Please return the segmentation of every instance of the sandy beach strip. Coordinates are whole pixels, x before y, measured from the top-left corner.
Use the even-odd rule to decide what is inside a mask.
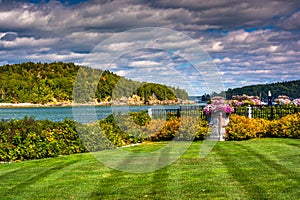
[[[37,107],[46,106],[41,104],[40,104],[24,103],[0,103],[0,107]]]

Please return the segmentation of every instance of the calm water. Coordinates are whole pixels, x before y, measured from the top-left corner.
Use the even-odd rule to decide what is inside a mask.
[[[89,106],[84,106],[82,107],[47,107],[25,108],[0,108],[0,119],[10,120],[11,119],[23,119],[25,116],[32,117],[37,120],[43,120],[48,119],[52,121],[62,121],[67,118],[76,120],[82,122],[86,122],[95,121],[95,119],[102,119],[113,113],[126,113],[131,110],[132,112],[137,111],[147,110],[150,106],[95,106],[97,107]],[[172,108],[177,106],[158,106],[161,108],[172,107]]]

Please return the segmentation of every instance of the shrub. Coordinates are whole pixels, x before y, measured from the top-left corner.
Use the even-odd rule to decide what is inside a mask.
[[[207,120],[202,119],[199,117],[185,117],[181,119],[181,125],[180,123],[179,133],[178,137],[182,140],[192,140],[190,139],[199,140],[203,140],[206,136],[208,132],[208,124]]]
[[[226,129],[227,134],[226,137],[227,140],[242,140],[255,138],[268,137],[292,138],[300,138],[300,113],[288,115],[279,119],[273,120],[272,121],[264,119],[258,119],[248,118],[243,116],[233,115],[230,116],[230,121]]]
[[[153,120],[158,124],[163,124],[163,127],[155,134],[151,135],[151,141],[172,140],[175,136],[180,140],[189,140],[193,139],[197,140],[201,140],[205,138],[207,134],[208,130],[208,122],[205,120],[198,117],[184,117],[180,118],[174,118],[170,120],[165,122],[162,120]]]
[[[177,133],[178,133],[180,125],[180,119],[176,118],[173,118],[167,121],[162,120],[158,119],[155,124],[157,126],[158,123],[162,123],[163,124],[162,128],[155,133],[151,135],[151,140],[154,141],[165,141],[172,140]]]
[[[230,120],[228,125],[226,128],[226,140],[244,140],[248,139],[265,137],[266,136],[269,129],[269,121],[264,119],[254,119],[252,118],[250,119],[244,116],[239,116],[234,114],[230,116]]]
[[[149,124],[151,120],[150,116],[148,115],[147,111],[142,111],[140,112],[130,112],[129,114],[135,123],[140,126],[145,126]]]
[[[144,124],[148,124],[149,122],[145,119],[143,118],[142,113],[140,117],[138,114],[132,114],[127,115],[122,114],[118,115],[110,115],[106,118],[99,121],[99,124],[101,131],[109,141],[113,144],[117,146],[123,146],[128,144],[141,142],[145,140],[145,138],[148,138],[147,134],[143,130],[146,125],[142,125]]]
[[[300,113],[295,114],[289,115],[288,115],[278,120],[273,120],[270,124],[268,137],[279,137],[296,138],[300,138]]]
[[[108,140],[103,133],[103,130],[101,130],[98,124],[99,123],[86,124],[88,125],[84,124],[77,123],[76,128],[76,129],[80,136],[80,138],[86,149],[87,147],[88,151],[93,152],[102,150],[109,149],[113,148],[111,141]],[[105,130],[108,132],[112,132],[112,126],[108,126],[110,127],[105,127]]]
[[[155,141],[168,141],[173,139],[177,134],[177,139],[183,140],[200,139],[204,139],[207,133],[208,129],[208,125],[206,120],[201,119],[198,117],[188,117],[176,118],[172,117],[167,120],[163,119],[151,119],[146,113],[142,112],[140,113],[131,113],[128,115],[111,115],[104,119],[99,122],[101,128],[104,133],[109,140],[114,144],[118,146],[122,146],[128,144],[142,142],[146,140]]]
[[[63,155],[75,153],[86,152],[86,149],[82,143],[75,129],[74,121],[67,119],[61,122],[52,122],[48,120],[43,120],[37,121],[32,118],[25,117],[23,120],[15,120],[13,119],[7,122],[3,120],[0,123],[0,160],[5,161],[32,159],[51,157],[59,155]]]

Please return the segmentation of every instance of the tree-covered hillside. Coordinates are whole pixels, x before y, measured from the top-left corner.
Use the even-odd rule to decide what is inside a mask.
[[[242,88],[228,89],[226,92],[226,98],[231,99],[233,95],[241,95],[245,94],[253,96],[258,96],[263,98],[263,99],[267,98],[268,92],[270,90],[272,94],[272,96],[276,98],[280,95],[286,95],[290,97],[291,98],[299,98],[300,96],[300,89],[299,91],[300,85],[300,80],[294,80],[296,81],[277,82],[279,83],[265,84],[256,85],[241,87]]]
[[[48,63],[38,63],[28,62],[26,63],[0,66],[0,102],[15,103],[42,103],[42,104],[54,102],[69,102],[73,100],[73,94],[74,84],[78,73],[78,80],[85,80],[83,85],[78,81],[75,87],[77,98],[75,99],[81,102],[98,101],[98,102],[112,100],[110,99],[118,100],[123,97],[129,98],[133,95],[145,95],[140,98],[147,103],[149,97],[153,94],[160,100],[172,100],[177,98],[184,99],[188,98],[187,92],[181,89],[158,84],[148,84],[126,79],[109,71],[102,71],[98,69],[94,69],[87,67],[81,67],[72,63],[64,63],[60,62]],[[151,95],[147,95],[150,91]]]

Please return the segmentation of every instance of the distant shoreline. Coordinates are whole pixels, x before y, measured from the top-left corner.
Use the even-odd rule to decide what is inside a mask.
[[[27,108],[36,107],[59,107],[68,106],[72,106],[72,103],[67,105],[68,104],[41,104],[25,103],[0,103],[0,108],[25,108],[29,107]]]
[[[93,103],[77,104],[70,102],[62,102],[60,103],[53,103],[43,104],[25,103],[0,103],[0,108],[29,108],[48,107],[63,107],[82,106],[112,106],[110,105],[117,106],[148,106],[145,104],[135,104],[137,105],[132,104],[128,104],[120,102],[111,102],[97,103]],[[190,101],[183,103],[181,103],[183,102],[175,104],[174,103],[170,104],[154,104],[157,105],[161,105],[159,106],[168,105],[185,105],[196,104],[196,103]],[[148,105],[151,106],[155,106],[153,105]]]

